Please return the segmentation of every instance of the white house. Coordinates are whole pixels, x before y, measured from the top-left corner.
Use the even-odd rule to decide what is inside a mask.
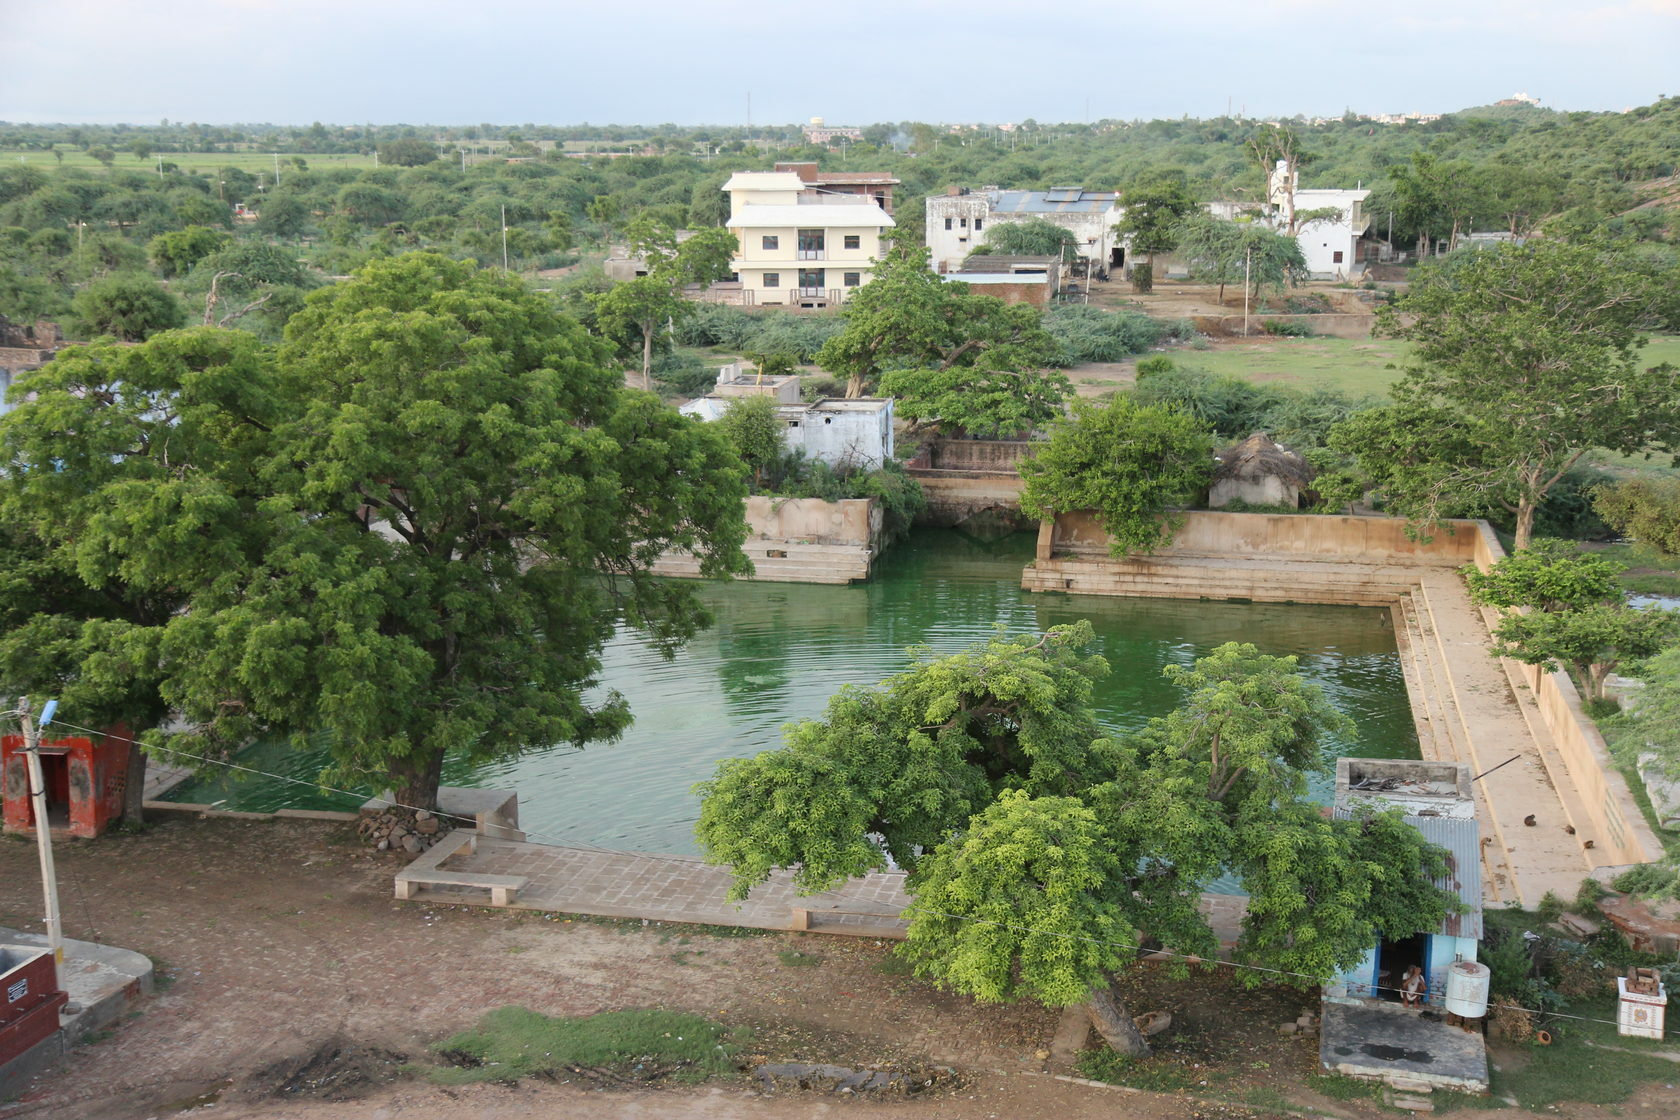
[[[783,437],[788,450],[803,452],[807,458],[842,469],[875,470],[894,456],[893,405],[892,398],[825,398],[810,404],[782,404],[777,411],[784,424]],[[730,405],[732,399],[710,396],[689,401],[679,408],[680,412],[708,421],[719,419]]]
[[[933,268],[940,272],[956,271],[969,253],[983,244],[988,230],[1002,223],[1042,219],[1072,232],[1077,240],[1079,254],[1094,267],[1118,269],[1124,265],[1124,246],[1113,228],[1122,216],[1117,193],[1068,188],[1039,191],[984,189],[972,192],[953,187],[947,194],[926,199],[925,244],[930,248]]]
[[[744,303],[814,308],[838,305],[869,280],[874,262],[881,256],[881,234],[896,223],[870,195],[824,192],[792,171],[736,172],[724,186],[731,198],[732,212],[727,224],[739,247],[731,265],[741,284]]]
[[[1363,201],[1372,193],[1365,189],[1298,188],[1298,172],[1283,160],[1279,160],[1269,179],[1270,200],[1273,207],[1271,225],[1285,231],[1294,220],[1313,211],[1335,211],[1332,216],[1311,219],[1297,226],[1296,239],[1305,259],[1308,273],[1315,280],[1345,280],[1355,272],[1357,241],[1370,228],[1370,218],[1363,210]]]

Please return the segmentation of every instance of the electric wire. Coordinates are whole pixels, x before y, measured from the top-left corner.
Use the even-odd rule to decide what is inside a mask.
[[[913,898],[902,914],[921,913],[936,917],[1005,929],[1017,932],[1081,942],[1132,952],[1177,959],[1187,964],[1228,968],[1302,980],[1323,986],[1335,979],[1297,971],[1206,957],[1106,939],[939,911],[918,905]],[[545,837],[556,846],[582,851],[691,866],[692,860],[656,853],[632,853],[568,839],[538,830],[521,829],[528,836]],[[192,754],[165,747],[152,747],[168,753],[294,784],[310,786],[328,792],[356,798],[360,795],[321,784],[240,765],[227,760]],[[1489,1009],[1524,1011],[1543,1018],[1567,1019],[1618,1026],[1615,1020],[1526,1007],[1518,1004],[1490,1004]],[[55,718],[54,724],[93,735],[105,734]],[[1360,986],[1374,992],[1404,993],[1398,988],[1373,984]],[[393,807],[417,811],[431,811],[399,803],[389,798],[378,798]],[[134,738],[112,736],[119,742],[140,745]],[[434,813],[460,822],[467,820],[444,812]],[[583,748],[575,748],[562,754],[582,753]]]

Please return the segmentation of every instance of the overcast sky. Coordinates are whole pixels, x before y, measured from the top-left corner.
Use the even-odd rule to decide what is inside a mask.
[[[0,121],[60,122],[478,123],[746,123],[774,124],[820,116],[840,125],[911,119],[953,122],[1216,116],[1230,109],[1253,116],[1450,111],[1524,91],[1556,109],[1618,110],[1680,91],[1680,0],[1402,0],[1388,5],[1344,0],[1008,0],[688,0],[0,0]]]

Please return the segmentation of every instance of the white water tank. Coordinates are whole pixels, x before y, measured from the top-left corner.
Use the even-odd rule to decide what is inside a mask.
[[[1486,1014],[1487,1009],[1490,975],[1488,967],[1478,962],[1461,960],[1453,963],[1449,970],[1446,989],[1445,1008],[1448,1013],[1465,1018],[1479,1018]]]

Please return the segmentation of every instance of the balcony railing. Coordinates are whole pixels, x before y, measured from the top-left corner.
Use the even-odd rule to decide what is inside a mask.
[[[800,287],[796,289],[797,298],[803,299],[822,298],[826,295],[826,290],[821,287]]]
[[[823,260],[826,259],[825,249],[801,249],[797,250],[797,259],[803,261]]]

